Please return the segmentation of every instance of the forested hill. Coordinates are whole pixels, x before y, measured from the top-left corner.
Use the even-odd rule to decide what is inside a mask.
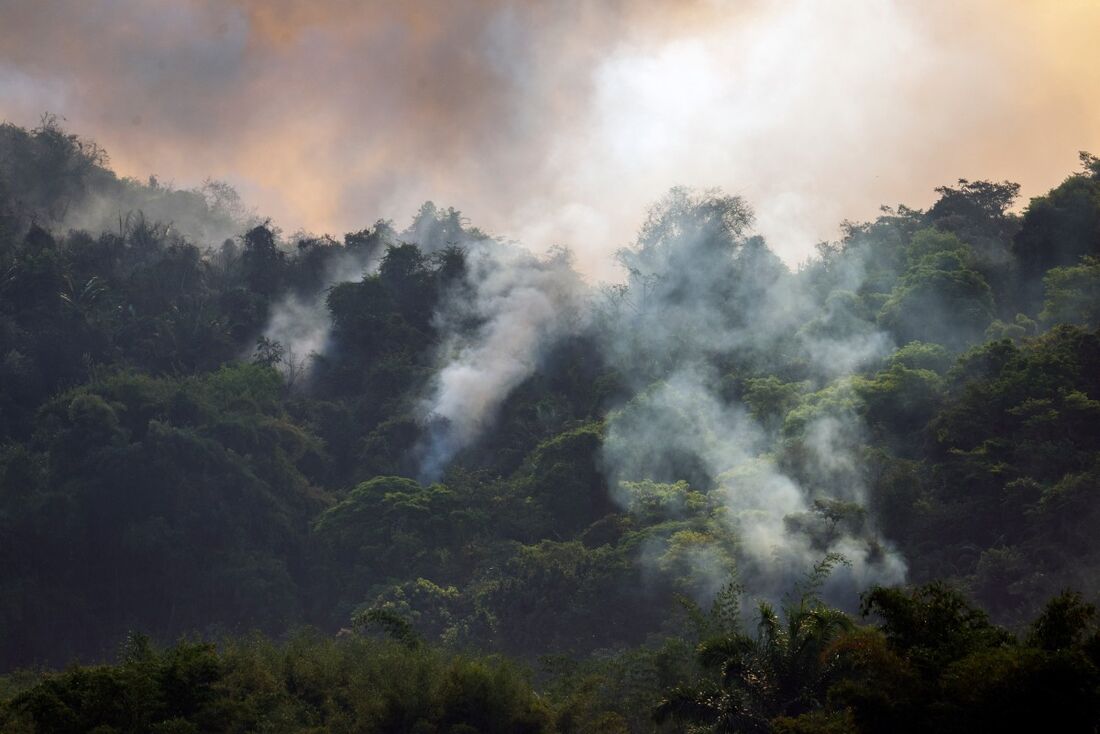
[[[625,282],[608,287],[584,281],[564,248],[539,257],[472,227],[457,211],[424,204],[407,226],[384,219],[341,237],[286,234],[247,211],[229,186],[212,182],[193,192],[116,177],[101,149],[47,120],[37,130],[0,126],[0,672],[0,731],[466,731],[682,731],[687,721],[725,731],[963,731],[1066,722],[1065,731],[1092,731],[1100,711],[1100,644],[1095,610],[1100,544],[1100,160],[1089,155],[1054,190],[1021,204],[1015,183],[964,180],[941,188],[928,210],[892,206],[871,222],[843,224],[843,237],[792,269],[754,231],[750,205],[720,192],[672,189],[618,258]]]

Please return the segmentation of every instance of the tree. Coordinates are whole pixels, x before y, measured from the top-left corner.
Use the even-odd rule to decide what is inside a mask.
[[[842,612],[827,606],[818,596],[820,586],[834,565],[843,559],[830,555],[815,567],[803,585],[778,613],[765,601],[758,606],[756,633],[754,637],[735,629],[699,644],[698,655],[700,664],[717,675],[686,686],[679,686],[668,692],[653,712],[657,723],[675,721],[707,725],[720,732],[767,732],[771,730],[770,721],[781,716],[795,716],[822,708],[834,671],[834,660],[826,653],[832,642],[853,627],[851,619]]]
[[[991,289],[983,277],[967,265],[963,253],[959,251],[937,251],[926,255],[906,271],[882,308],[878,317],[879,323],[892,331],[901,342],[922,341],[939,343],[956,351],[980,342],[993,317],[994,305]]]
[[[981,180],[972,182],[965,179],[959,179],[957,188],[946,186],[937,187],[935,191],[940,194],[940,198],[929,211],[929,218],[934,222],[953,217],[973,220],[982,218],[995,219],[1004,217],[1008,209],[1019,195],[1020,184],[1006,181],[998,183]]]
[[[830,691],[828,712],[838,719],[842,714],[860,734],[907,732],[1037,731],[1056,721],[1059,731],[1093,732],[1100,711],[1099,674],[1087,640],[1096,640],[1091,624],[1093,612],[1074,595],[1066,594],[1054,599],[1034,624],[1028,641],[1021,645],[1010,633],[996,626],[958,592],[940,583],[907,590],[875,588],[864,595],[863,611],[881,621],[877,630],[859,630],[839,638],[834,648],[840,674]],[[802,717],[807,725],[814,722],[808,717]]]
[[[1033,301],[1039,301],[1042,278],[1050,268],[1075,266],[1083,256],[1100,254],[1100,176],[1095,158],[1082,152],[1083,171],[1073,175],[1047,194],[1032,199],[1023,217],[1021,229],[1014,239],[1013,248],[1018,262],[1022,287]]]
[[[1078,265],[1054,268],[1047,272],[1043,279],[1045,294],[1045,302],[1040,317],[1044,322],[1053,324],[1064,323],[1095,327],[1100,326],[1100,257],[1092,256],[1084,256]]]
[[[252,291],[270,297],[282,287],[286,263],[286,254],[279,249],[274,232],[266,223],[250,229],[243,237],[244,247],[242,258],[242,266],[247,284]]]

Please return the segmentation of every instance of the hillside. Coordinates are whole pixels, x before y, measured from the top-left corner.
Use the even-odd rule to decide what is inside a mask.
[[[116,177],[103,151],[48,119],[37,130],[0,126],[0,668],[0,731],[295,731],[679,731],[690,720],[728,731],[964,731],[1066,720],[1064,731],[1091,731],[1100,714],[1100,640],[1096,609],[1100,552],[1100,160],[1090,155],[1051,192],[1021,203],[1014,183],[964,180],[941,187],[928,210],[886,206],[874,221],[844,223],[842,238],[791,268],[754,229],[750,203],[717,191],[671,190],[617,257],[622,283],[588,283],[564,247],[539,256],[477,229],[457,211],[426,203],[406,225],[366,215],[364,229],[337,237],[287,233],[248,212],[225,183],[188,191]]]

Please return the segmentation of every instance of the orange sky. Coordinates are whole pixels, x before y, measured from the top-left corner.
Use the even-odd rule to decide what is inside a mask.
[[[841,219],[870,217],[882,203],[927,206],[934,187],[962,177],[1016,180],[1027,196],[1043,192],[1075,168],[1081,148],[1100,152],[1100,0],[764,1],[742,0],[494,2],[487,0],[364,3],[347,0],[179,0],[0,0],[0,117],[29,126],[46,110],[64,116],[70,128],[105,145],[120,173],[195,185],[208,175],[234,182],[257,211],[284,226],[338,234],[386,216],[403,225],[425,198],[462,209],[477,225],[540,249],[558,242],[573,247],[583,269],[594,278],[612,277],[608,254],[631,239],[647,205],[672,185],[717,186],[745,196],[758,212],[758,228],[785,259],[795,263],[820,239],[835,237]]]

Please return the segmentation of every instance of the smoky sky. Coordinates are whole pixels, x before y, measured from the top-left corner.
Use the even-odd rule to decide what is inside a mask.
[[[791,263],[807,255],[816,241],[836,237],[840,220],[872,217],[880,204],[928,205],[935,187],[962,177],[1019,180],[1026,196],[1040,194],[1074,168],[1078,149],[1100,150],[1100,3],[1091,0],[946,2],[867,0],[757,2],[744,0],[493,2],[486,0],[364,3],[341,0],[0,0],[0,119],[32,126],[45,111],[65,117],[68,127],[103,144],[121,174],[193,186],[209,175],[234,183],[257,212],[290,231],[339,234],[388,217],[402,227],[423,200],[458,208],[486,230],[540,249],[559,243],[574,248],[581,271],[594,278],[613,277],[609,253],[631,240],[649,204],[674,185],[720,188],[751,201],[768,244]]]

